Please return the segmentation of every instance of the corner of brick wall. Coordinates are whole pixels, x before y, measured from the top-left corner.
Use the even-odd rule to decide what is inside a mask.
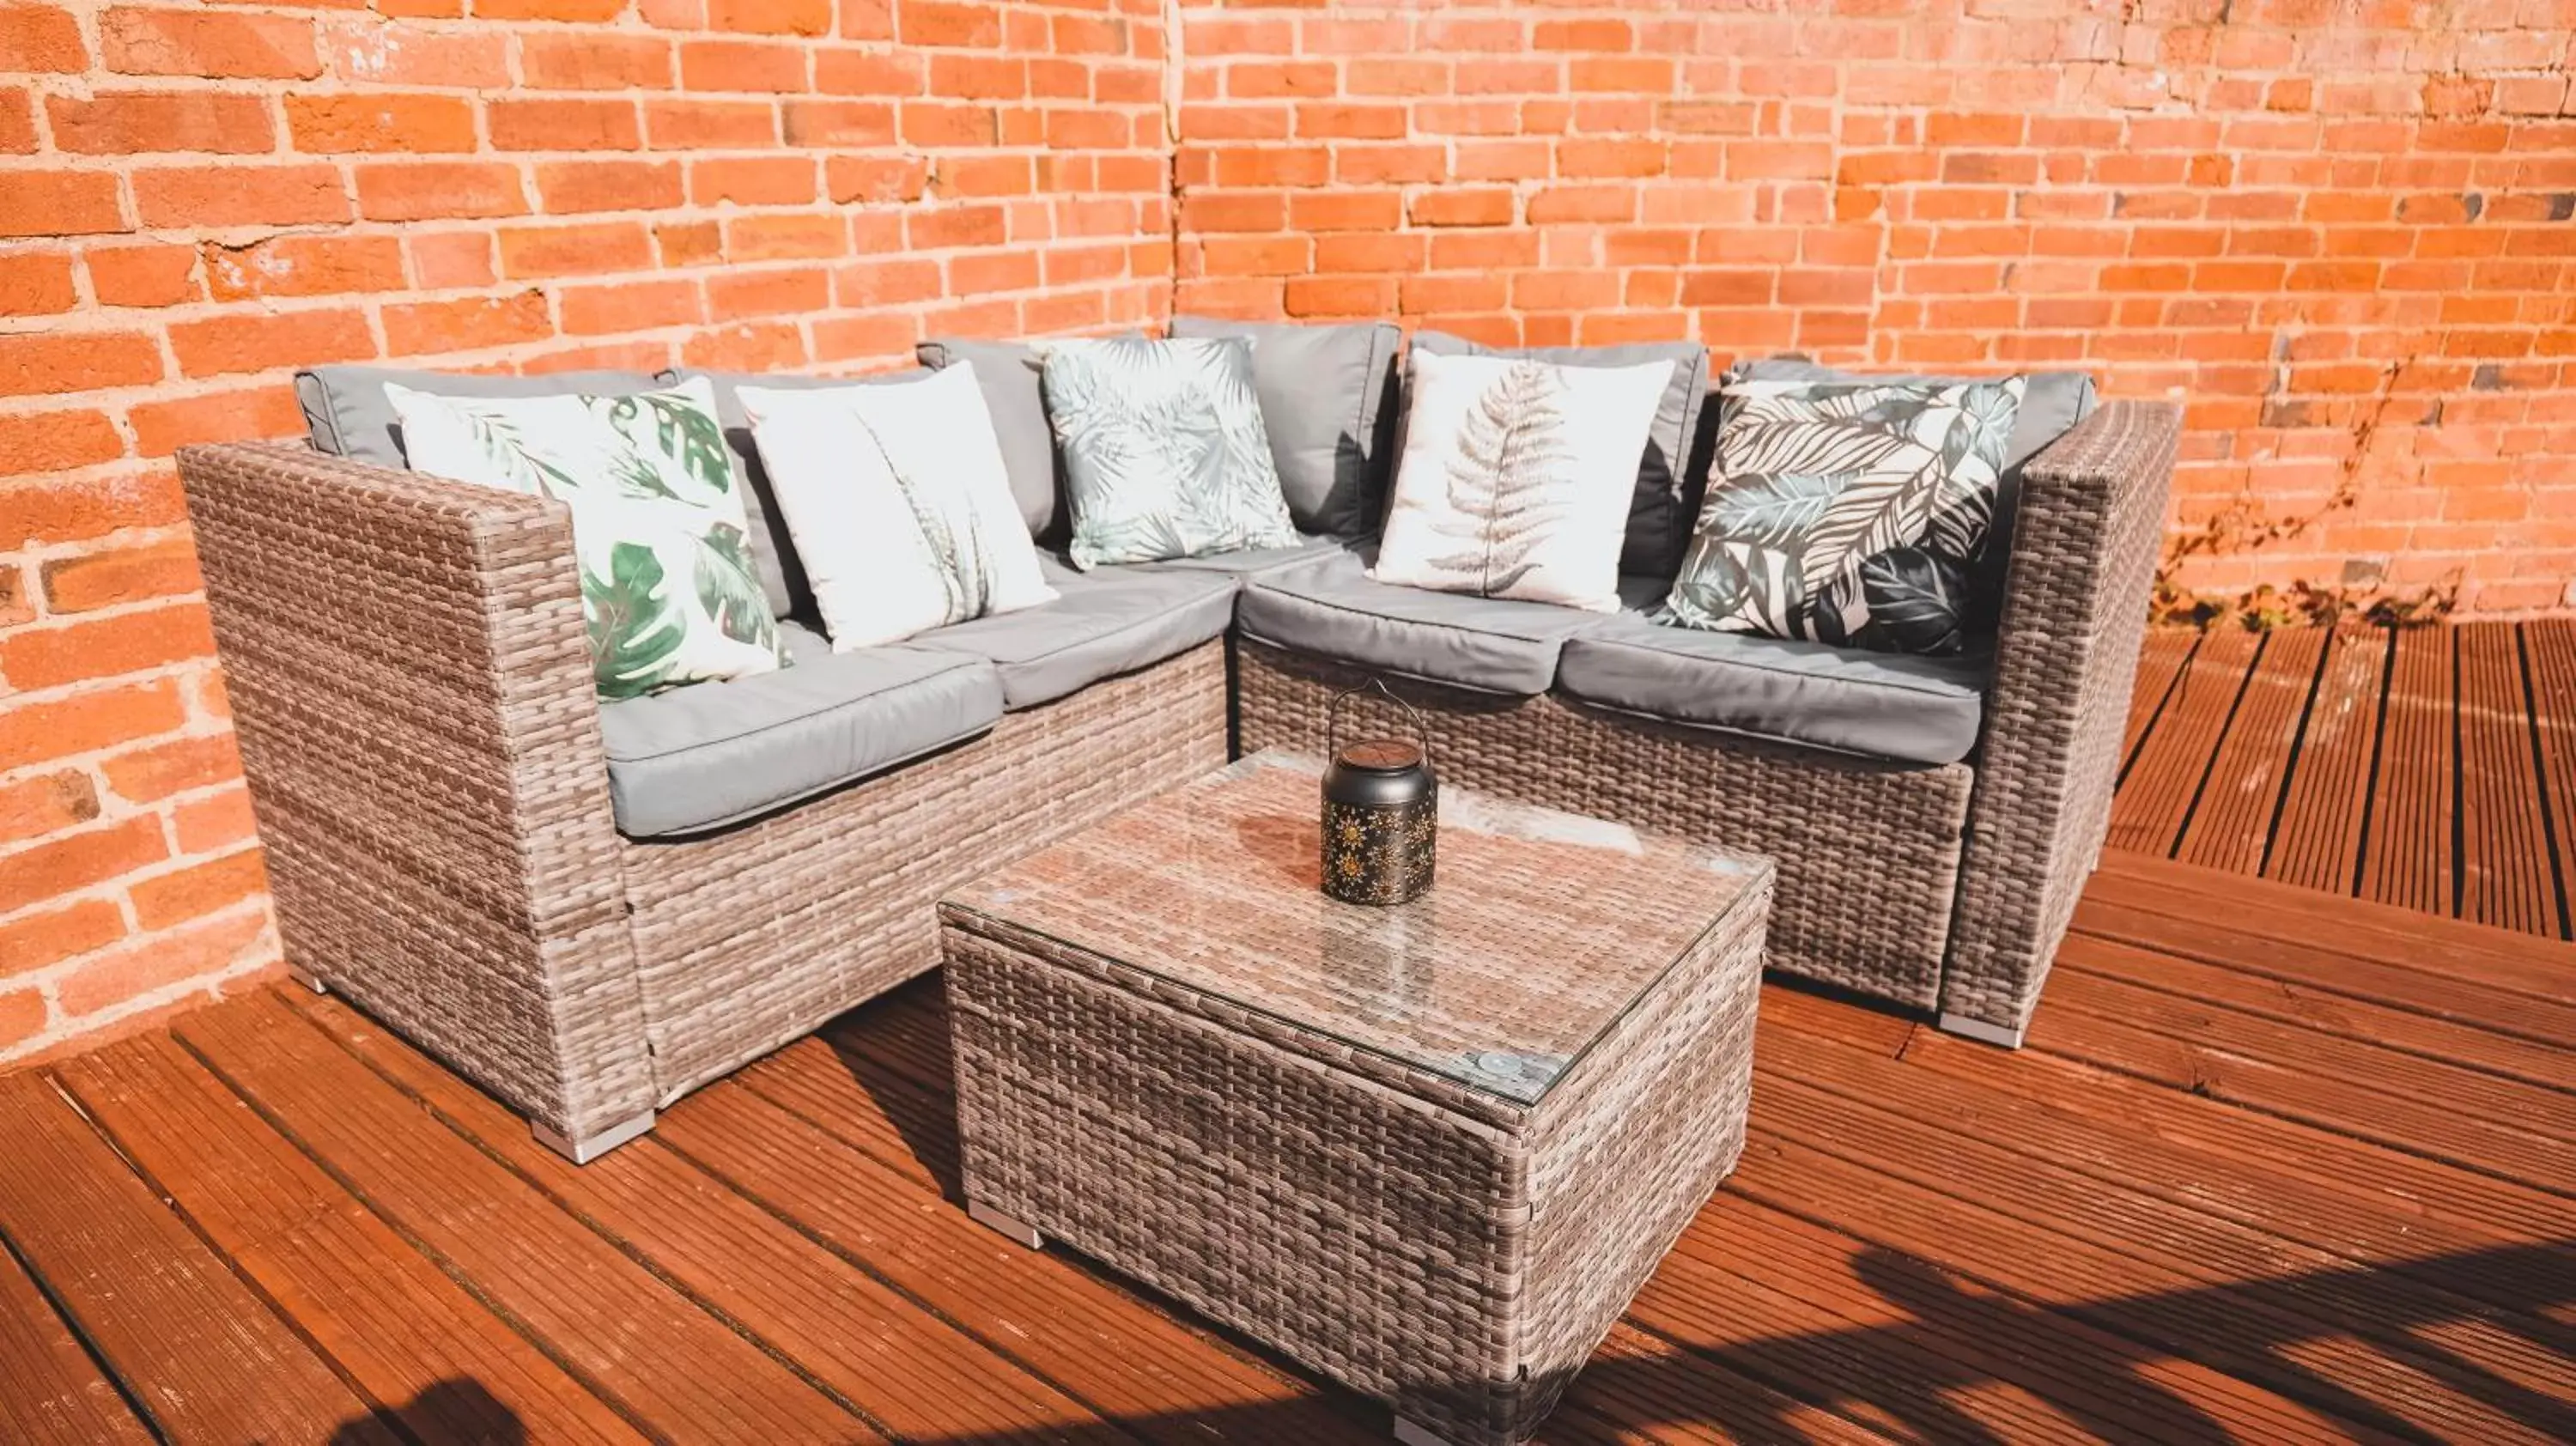
[[[0,1066],[86,1043],[272,975],[280,955],[171,456],[189,442],[300,435],[291,369],[336,360],[511,371],[672,365],[858,371],[902,363],[926,335],[1039,333],[1154,324],[1167,315],[1172,253],[1162,0],[471,0],[358,0],[348,5],[0,0]]]

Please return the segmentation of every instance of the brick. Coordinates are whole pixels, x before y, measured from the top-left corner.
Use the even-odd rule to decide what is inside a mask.
[[[159,381],[164,372],[158,347],[146,334],[130,331],[83,332],[48,331],[44,332],[0,334],[0,396],[45,395]]]
[[[714,92],[795,92],[807,89],[809,68],[805,46],[787,42],[699,40],[682,43],[679,49],[679,75],[683,90]]]
[[[39,572],[48,610],[59,616],[126,604],[195,594],[202,587],[193,546],[185,539],[113,549],[46,561]]]
[[[637,150],[642,142],[636,105],[631,100],[503,98],[488,102],[486,117],[493,149],[505,151]]]
[[[80,541],[130,527],[166,526],[185,519],[184,499],[173,473],[161,469],[130,475],[78,480],[45,479],[0,489],[0,551],[14,550],[34,542],[55,543]]]
[[[560,328],[566,335],[600,335],[703,322],[705,316],[698,283],[686,278],[565,286],[560,293]]]
[[[139,927],[155,931],[197,918],[266,892],[267,887],[262,852],[254,847],[133,883],[128,891]]]
[[[378,153],[448,153],[474,150],[477,144],[472,104],[461,97],[433,94],[369,93],[359,95],[287,96],[284,103],[293,149],[317,154]]]
[[[727,260],[736,263],[775,259],[826,258],[844,254],[848,246],[848,233],[844,221],[836,215],[749,214],[728,221],[724,227],[724,254]]]
[[[499,234],[501,273],[510,278],[537,278],[648,269],[653,263],[652,248],[643,225],[629,221],[546,227],[506,227]]]
[[[1407,209],[1412,224],[1426,226],[1489,226],[1508,225],[1514,220],[1514,194],[1506,187],[1454,187],[1423,191],[1414,196]]]
[[[807,147],[875,147],[891,144],[897,137],[896,108],[879,102],[802,98],[786,101],[780,112],[782,132],[787,145]]]
[[[644,114],[650,148],[658,150],[673,149],[695,150],[728,147],[762,147],[776,144],[781,136],[778,106],[770,101],[656,100],[646,102]]]
[[[707,0],[707,26],[713,30],[768,34],[815,36],[831,33],[833,26],[833,0]]]
[[[692,162],[688,170],[689,199],[700,206],[730,203],[749,206],[810,204],[818,197],[817,168],[812,159],[799,156],[711,158]]]
[[[392,290],[406,286],[400,239],[392,236],[289,235],[241,246],[207,243],[202,249],[208,295],[219,302],[262,297],[291,297]]]
[[[121,876],[165,858],[167,852],[157,817],[145,816],[56,836],[48,840],[0,854],[0,916]]]
[[[353,168],[359,214],[369,220],[400,221],[515,216],[528,212],[519,169],[504,163],[474,161],[370,162]]]
[[[56,994],[65,1013],[76,1018],[113,1008],[143,996],[221,973],[242,964],[268,933],[269,921],[264,910],[248,910],[184,926],[161,935],[142,938],[106,952],[68,972],[56,985]]]
[[[312,22],[296,17],[119,5],[104,12],[99,23],[102,55],[108,69],[126,74],[248,79],[310,79],[322,73]]]
[[[0,672],[16,689],[31,690],[131,672],[212,654],[213,643],[204,604],[191,602],[52,627],[23,629],[0,641]]]
[[[305,431],[304,417],[290,387],[281,383],[187,397],[136,403],[128,413],[138,455],[165,458],[181,446],[195,443],[295,437]]]
[[[0,154],[26,155],[35,153],[39,148],[34,118],[34,96],[25,86],[0,86]]]
[[[90,58],[77,21],[67,9],[45,4],[0,3],[0,72],[73,73],[86,69]]]
[[[89,774],[74,768],[0,784],[0,847],[74,828],[98,817],[100,808],[95,785]]]
[[[1001,11],[996,5],[941,3],[936,0],[908,0],[896,10],[896,38],[907,46],[991,48],[1000,44],[1002,39]]]
[[[47,97],[47,116],[56,148],[67,153],[109,155],[161,152],[260,153],[272,148],[274,132],[268,105],[261,97],[213,91],[99,91],[87,98],[59,95]]]
[[[554,333],[545,294],[532,288],[506,297],[479,297],[385,306],[382,315],[388,357],[400,357],[489,349],[542,339]]]
[[[0,924],[0,979],[15,978],[107,946],[125,937],[126,931],[121,912],[113,902],[91,898]]]
[[[11,414],[0,414],[0,476],[21,475],[72,469],[114,460],[124,455],[125,445],[108,416],[101,411],[85,409]]]
[[[24,252],[14,254],[0,253],[0,316],[29,316],[58,314],[73,309],[78,303],[71,257],[65,253]]]
[[[474,0],[475,15],[490,20],[531,20],[573,23],[596,23],[612,20],[628,8],[629,0]]]
[[[536,32],[518,36],[520,65],[524,83],[532,88],[568,90],[668,89],[675,73],[672,42],[655,36],[596,33],[559,34]]]
[[[13,1050],[42,1034],[49,1023],[49,1010],[41,993],[33,989],[19,989],[0,994],[0,1050]]]
[[[139,170],[130,175],[138,214],[145,227],[168,228],[319,224],[349,220],[352,208],[337,166],[311,163],[270,166],[197,167]]]
[[[485,31],[464,31],[366,17],[325,21],[321,30],[321,52],[328,71],[344,80],[373,84],[456,89],[496,89],[510,85],[507,35]]]
[[[236,314],[173,324],[168,335],[184,376],[197,377],[372,358],[377,350],[363,314],[353,309],[338,308],[267,314]]]
[[[734,270],[708,278],[705,288],[709,319],[721,322],[776,315],[799,315],[824,309],[829,303],[830,273],[819,267],[802,267],[787,270],[757,271]]]
[[[150,308],[176,305],[199,298],[201,291],[197,280],[198,248],[182,245],[148,243],[136,245],[98,245],[85,248],[83,257],[94,296],[101,305]]]
[[[125,230],[116,176],[101,172],[51,171],[10,171],[0,186],[0,237],[66,236],[115,232]]]
[[[536,168],[536,186],[541,211],[554,214],[655,209],[679,205],[683,197],[682,171],[677,161],[592,160],[540,163]]]
[[[183,853],[200,853],[253,838],[257,832],[248,789],[236,784],[209,795],[177,804],[171,811],[172,825],[178,849]]]

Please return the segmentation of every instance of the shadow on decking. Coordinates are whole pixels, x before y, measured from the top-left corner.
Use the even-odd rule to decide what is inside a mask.
[[[1999,1442],[2010,1438],[1954,1403],[1962,1394],[2016,1387],[2077,1428],[2108,1441],[2230,1443],[2240,1436],[2156,1374],[2172,1361],[2194,1361],[2389,1439],[2452,1440],[2304,1362],[2302,1355],[2357,1341],[2383,1361],[2391,1399],[2419,1395],[2403,1379],[2478,1403],[2548,1439],[2576,1440],[2576,1404],[2444,1347],[2442,1330],[2467,1325],[2511,1335],[2544,1360],[2576,1360],[2576,1328],[2553,1319],[2576,1307],[2576,1238],[2437,1256],[2406,1264],[2294,1274],[2232,1284],[2064,1301],[2044,1307],[1975,1286],[1903,1250],[1871,1245],[1852,1258],[1859,1279],[1900,1321],[1791,1334],[1718,1347],[1658,1337],[1671,1354],[1648,1360],[1616,1353],[1594,1360],[1579,1375],[1544,1440],[1600,1433],[1581,1429],[1585,1401],[1620,1402],[1620,1423],[1708,1424],[1685,1403],[1724,1396],[1727,1429],[1752,1439],[1814,1440],[1812,1406],[1936,1441]],[[838,1060],[877,1102],[947,1199],[962,1206],[954,1096],[925,1077],[949,1066],[944,1029],[918,1036],[924,1055],[895,1060],[839,1035],[828,1039]],[[1079,1428],[1058,1437],[1087,1446],[1196,1433],[1226,1442],[1280,1437],[1277,1406],[1249,1406],[1207,1414]],[[2199,1387],[2225,1393],[2229,1383],[2208,1377]]]
[[[1872,1247],[1856,1259],[1861,1277],[1903,1321],[1794,1334],[1714,1348],[1664,1340],[1673,1353],[1652,1359],[1612,1354],[1583,1370],[1542,1440],[1599,1435],[1585,1403],[1618,1401],[1621,1423],[1713,1424],[1704,1403],[1723,1398],[1723,1426],[1748,1440],[1802,1441],[1850,1433],[1805,1408],[1824,1407],[1914,1438],[1997,1443],[2014,1438],[1954,1403],[1969,1394],[2014,1387],[2040,1398],[2066,1423],[2107,1441],[2226,1444],[2240,1436],[2149,1370],[2177,1358],[2155,1341],[2195,1340],[2191,1357],[2387,1439],[2452,1440],[2307,1367],[2300,1355],[2337,1339],[2402,1339],[2412,1370],[2546,1438],[2576,1439],[2576,1405],[2444,1349],[2440,1330],[2469,1321],[2514,1335],[2544,1359],[2568,1360],[2576,1332],[2548,1318],[2576,1303],[2576,1240],[2436,1257],[2393,1269],[2356,1268],[2206,1288],[2119,1296],[2044,1309],[1970,1289],[1906,1253]],[[946,1446],[1043,1440],[1097,1446],[1191,1437],[1227,1442],[1314,1436],[1315,1413],[1266,1403],[1178,1415],[1112,1420],[1041,1433],[946,1438]],[[391,1439],[518,1446],[527,1430],[477,1381],[442,1381],[403,1407],[349,1422],[333,1446]],[[2516,1298],[2491,1306],[2496,1297],[2498,1281],[2520,1283]],[[2391,1362],[2389,1395],[2411,1395]],[[1360,1409],[1353,1411],[1353,1437],[1372,1435]],[[1079,1399],[1081,1382],[1057,1382]]]

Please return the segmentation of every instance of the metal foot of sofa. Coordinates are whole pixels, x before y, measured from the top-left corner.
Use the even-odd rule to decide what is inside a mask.
[[[1035,1228],[1004,1212],[971,1199],[968,1203],[968,1213],[974,1220],[1032,1250],[1042,1248],[1044,1238]]]
[[[2022,1047],[2027,1026],[2008,1029],[1977,1018],[1945,1012],[1938,1017],[1937,1026],[1943,1031],[2007,1049],[2018,1049]]]
[[[578,1164],[586,1164],[613,1149],[649,1132],[657,1119],[655,1113],[649,1110],[636,1117],[578,1140],[571,1139],[541,1124],[531,1123],[532,1134],[542,1144]]]
[[[317,995],[323,995],[329,992],[327,985],[319,976],[290,963],[285,967],[289,978]]]

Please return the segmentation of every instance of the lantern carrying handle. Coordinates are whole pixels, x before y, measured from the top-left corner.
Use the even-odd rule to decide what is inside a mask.
[[[1382,676],[1372,676],[1368,681],[1337,694],[1328,709],[1327,761],[1339,760],[1339,721],[1343,705],[1349,700],[1373,689],[1398,707],[1411,720],[1422,760],[1426,765],[1430,758],[1427,721],[1421,712],[1394,692]]]

